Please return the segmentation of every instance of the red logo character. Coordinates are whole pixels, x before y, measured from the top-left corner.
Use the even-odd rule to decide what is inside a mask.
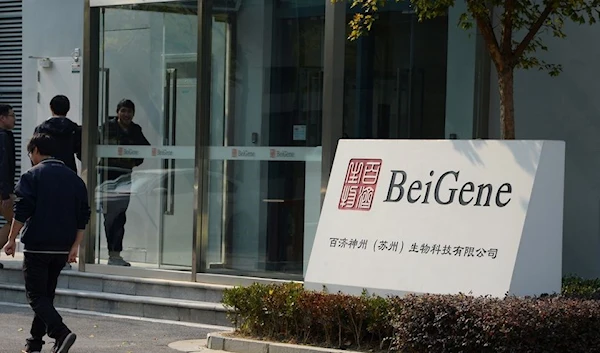
[[[277,153],[275,149],[271,149],[270,152],[270,157],[272,158],[276,158]]]
[[[152,148],[152,156],[156,156],[157,154],[157,149],[156,148]]]
[[[123,154],[123,147],[118,147],[117,154],[120,156],[124,155]]]
[[[235,158],[237,157],[238,153],[237,149],[233,148],[235,149],[232,149],[232,157]]]
[[[348,165],[341,196],[338,205],[338,209],[343,210],[352,210],[369,211],[372,205],[382,164],[382,159],[351,159]]]

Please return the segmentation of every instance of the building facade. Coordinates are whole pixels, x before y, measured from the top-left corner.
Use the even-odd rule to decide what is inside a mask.
[[[84,143],[81,173],[88,186],[94,209],[79,269],[92,272],[199,281],[233,281],[239,277],[303,280],[337,142],[341,138],[410,139],[493,138],[498,136],[498,100],[494,72],[480,37],[455,26],[465,6],[459,4],[444,17],[420,23],[407,3],[389,3],[381,12],[371,34],[353,42],[347,40],[347,23],[355,10],[344,3],[333,3],[328,0],[205,0],[183,1],[123,0],[23,0],[23,136],[29,136],[37,122],[47,116],[47,99],[54,94],[65,93],[74,101],[71,117],[84,125]],[[582,101],[594,84],[585,70],[594,70],[593,60],[576,41],[551,42],[550,60],[562,61],[566,72],[556,80],[534,72],[521,73],[516,82],[517,138],[558,139],[567,140],[567,176],[565,202],[564,272],[600,277],[600,265],[596,255],[600,246],[599,201],[595,186],[600,170],[593,161],[595,147],[593,114],[597,109],[592,99]],[[134,119],[149,144],[119,142],[106,134],[106,127],[119,113],[116,108],[124,98],[135,103]],[[122,257],[133,266],[108,266],[109,248],[107,233],[115,234],[124,222]],[[571,28],[574,37],[595,35],[597,28]],[[561,86],[571,87],[568,97]]]
[[[23,36],[22,13],[22,6],[21,1],[9,0],[0,0],[0,104],[8,104],[12,106],[17,116],[21,116],[22,110],[22,61],[23,47],[22,40]],[[19,119],[13,131],[15,137],[16,149],[16,153],[19,157],[22,155],[20,147],[22,139],[21,131],[22,131],[21,121]],[[17,170],[15,177],[15,182],[21,173]],[[2,219],[0,224],[4,225],[6,220]],[[17,164],[20,164],[20,158],[17,158]]]

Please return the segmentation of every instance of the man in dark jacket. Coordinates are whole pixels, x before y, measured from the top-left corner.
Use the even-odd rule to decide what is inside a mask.
[[[15,169],[15,142],[13,134],[11,130],[15,127],[15,114],[13,108],[9,105],[2,104],[0,107],[0,213],[7,223],[0,229],[0,246],[3,246],[7,242],[13,217],[13,200]],[[0,262],[0,270],[3,266]]]
[[[75,156],[81,160],[81,126],[66,117],[70,109],[70,101],[65,95],[58,95],[53,97],[50,103],[50,108],[53,116],[35,128],[34,133],[43,133],[52,136],[57,142],[56,155],[54,157],[64,162],[70,168],[77,173],[77,168],[75,160]]]
[[[23,228],[21,241],[24,245],[24,253],[23,270],[25,282],[26,295],[34,314],[31,330],[31,337],[27,339],[26,352],[40,352],[44,343],[42,339],[46,334],[55,340],[54,353],[67,353],[77,337],[63,322],[62,318],[53,305],[58,277],[65,263],[76,261],[80,244],[90,217],[90,207],[88,201],[86,187],[82,179],[61,161],[50,157],[56,154],[55,150],[57,143],[49,135],[35,134],[29,142],[27,149],[34,167],[22,175],[15,189],[16,198],[14,210],[15,215],[8,242],[4,248],[6,254],[13,257],[16,250],[16,237]]]
[[[132,121],[135,114],[135,105],[131,100],[123,99],[117,105],[117,116],[111,119],[101,127],[99,143],[107,145],[150,145],[143,133],[141,127]],[[108,200],[102,204],[109,257],[108,264],[118,266],[130,266],[130,263],[124,260],[121,255],[125,230],[126,214],[130,199],[129,194],[123,194],[121,198]],[[133,168],[142,164],[144,159],[138,158],[102,158],[99,163],[100,183],[113,180],[120,179],[125,182],[130,179]]]
[[[78,173],[74,155],[81,161],[81,126],[66,117],[70,109],[70,101],[65,95],[55,95],[50,102],[51,117],[35,128],[34,133],[41,133],[50,135],[56,142],[55,151],[56,155],[54,157],[62,162],[76,173]],[[64,269],[70,269],[71,265],[67,263]]]

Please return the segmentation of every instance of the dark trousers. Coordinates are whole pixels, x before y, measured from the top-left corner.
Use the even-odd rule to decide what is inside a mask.
[[[62,318],[53,305],[58,278],[60,273],[68,259],[68,254],[45,254],[25,252],[24,255],[23,270],[25,282],[26,295],[29,303],[34,312],[34,317],[31,328],[31,338],[27,340],[32,344],[40,343],[46,333],[50,337],[56,339],[63,337],[71,332],[63,322]]]
[[[106,202],[103,208],[104,224],[107,241],[107,247],[109,251],[121,252],[123,249],[123,240],[125,232],[126,217],[126,213],[130,200],[129,194],[122,194],[117,198],[107,201]]]
[[[126,217],[126,213],[130,200],[130,194],[126,193],[126,188],[118,187],[124,193],[110,193],[104,196],[104,200],[102,204],[102,210],[104,218],[104,224],[107,242],[108,251],[121,252],[123,249],[123,240],[125,231]],[[111,171],[101,176],[101,182],[114,182],[122,185],[126,185],[131,182],[131,173],[115,172]]]

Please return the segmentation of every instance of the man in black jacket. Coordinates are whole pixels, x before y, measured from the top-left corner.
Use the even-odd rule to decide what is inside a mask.
[[[34,133],[41,133],[51,135],[57,142],[55,157],[62,161],[70,168],[77,173],[77,168],[75,160],[75,156],[81,160],[81,126],[66,117],[70,109],[70,101],[65,95],[56,95],[50,102],[50,108],[53,116],[42,123],[35,128]]]
[[[143,133],[141,127],[132,121],[135,114],[135,105],[130,99],[122,99],[117,106],[117,117],[111,119],[101,127],[99,144],[112,145],[150,145]],[[109,257],[108,264],[118,266],[130,266],[129,262],[125,261],[121,256],[123,248],[123,240],[125,231],[126,213],[130,200],[128,194],[123,194],[120,198],[107,201],[102,205]],[[102,158],[99,163],[100,177],[100,182],[119,179],[126,181],[131,178],[132,169],[144,163],[142,158],[125,158]]]
[[[50,157],[55,154],[56,141],[47,134],[35,134],[29,142],[27,149],[34,167],[22,175],[15,189],[16,198],[14,210],[15,214],[8,242],[4,248],[6,254],[13,257],[16,250],[16,238],[23,227],[21,241],[24,245],[24,253],[23,270],[25,282],[26,295],[34,314],[31,330],[31,337],[27,339],[26,352],[40,352],[44,343],[42,339],[46,334],[55,340],[54,353],[67,353],[77,338],[63,322],[62,318],[53,305],[58,277],[65,263],[76,261],[80,244],[83,239],[84,231],[91,216],[86,187],[82,179],[61,161]]]
[[[41,133],[50,135],[56,142],[54,157],[63,162],[76,173],[78,172],[75,160],[75,155],[81,161],[81,127],[66,116],[70,110],[70,101],[65,95],[55,95],[50,102],[51,117],[35,128],[34,133]],[[64,268],[69,270],[72,266],[67,263]]]
[[[11,130],[15,127],[16,118],[13,108],[9,105],[2,104],[0,107],[0,213],[7,223],[0,229],[0,247],[7,243],[13,216],[13,200],[15,169],[15,143],[13,134]],[[0,269],[4,267],[0,262]]]

